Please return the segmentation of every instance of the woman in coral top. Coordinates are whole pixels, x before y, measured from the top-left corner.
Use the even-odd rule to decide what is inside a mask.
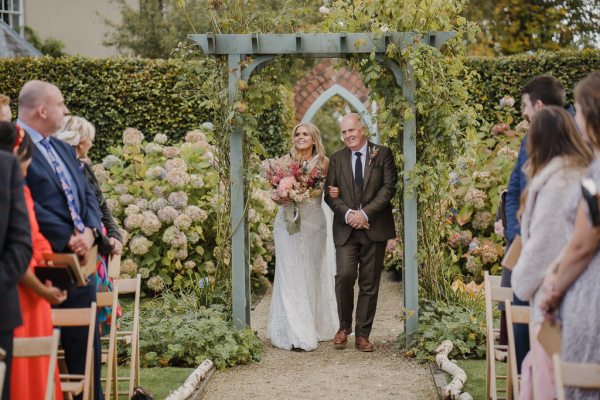
[[[52,253],[51,247],[45,237],[40,233],[34,210],[34,202],[28,187],[24,185],[24,195],[29,215],[32,237],[33,256],[28,269],[18,286],[23,325],[15,329],[14,338],[51,336],[53,329],[50,304],[61,304],[66,298],[66,292],[52,286],[51,282],[47,281],[43,283],[36,277],[33,271],[34,266],[43,264],[42,253]],[[36,400],[44,398],[46,377],[48,373],[48,357],[37,357],[35,358],[13,358],[10,388],[10,398],[14,400]],[[34,146],[28,135],[21,129],[17,129],[11,122],[0,122],[0,150],[11,151],[18,157],[23,175],[25,176],[33,154]],[[57,367],[55,374],[55,399],[63,399]]]

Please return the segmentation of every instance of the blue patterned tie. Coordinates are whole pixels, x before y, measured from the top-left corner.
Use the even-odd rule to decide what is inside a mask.
[[[75,227],[79,232],[83,232],[85,228],[79,213],[78,207],[77,207],[72,189],[60,164],[57,159],[56,155],[49,142],[49,138],[45,138],[39,142],[46,148],[49,159],[50,159],[54,170],[60,182],[62,188],[67,200],[69,211]]]

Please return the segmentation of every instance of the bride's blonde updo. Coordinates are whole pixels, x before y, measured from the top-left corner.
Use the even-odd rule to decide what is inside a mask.
[[[303,127],[307,129],[309,134],[313,140],[313,157],[318,154],[319,158],[319,164],[322,165],[324,164],[326,158],[324,146],[323,146],[319,129],[313,124],[304,122],[305,123],[300,123],[295,126],[292,131],[292,147],[290,153],[295,159],[297,156],[297,152],[295,146],[293,145],[296,132],[298,128]]]

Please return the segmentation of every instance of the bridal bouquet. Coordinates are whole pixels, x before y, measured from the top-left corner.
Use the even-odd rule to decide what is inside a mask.
[[[273,200],[278,202],[282,199],[289,199],[291,202],[284,206],[283,214],[286,224],[286,228],[290,234],[298,232],[300,228],[300,215],[297,204],[304,202],[309,199],[319,197],[323,189],[324,179],[319,162],[319,158],[315,156],[309,161],[302,161],[295,159],[289,155],[278,158],[267,159],[262,162],[263,175],[267,180],[272,188],[271,196]]]

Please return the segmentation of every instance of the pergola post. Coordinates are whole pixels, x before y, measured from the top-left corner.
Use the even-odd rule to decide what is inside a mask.
[[[411,188],[410,175],[416,163],[416,131],[415,83],[410,65],[403,71],[392,61],[385,56],[388,43],[394,43],[400,50],[416,42],[422,42],[439,49],[449,38],[454,36],[455,32],[433,32],[425,33],[403,32],[388,32],[384,34],[364,33],[321,33],[228,35],[198,34],[188,35],[190,39],[195,41],[206,55],[228,55],[229,97],[230,106],[235,103],[239,79],[249,80],[253,71],[280,55],[294,55],[304,57],[335,58],[358,54],[366,55],[373,53],[390,68],[398,85],[403,88],[404,95],[412,112],[412,118],[404,119],[403,146],[404,157],[403,180],[404,186],[403,199],[404,218],[403,245],[404,250],[403,289],[405,313],[405,332],[409,335],[416,330],[418,322],[417,208],[416,192]],[[236,327],[241,328],[250,325],[250,270],[248,262],[248,234],[245,223],[244,204],[243,130],[234,123],[230,140],[231,178],[232,269],[232,286],[233,320]],[[253,57],[253,61],[242,71],[240,63],[247,56]]]
[[[243,146],[243,134],[242,129],[238,124],[234,124],[230,139],[231,208],[232,250],[232,310],[234,326],[239,329],[250,325],[250,302],[251,298],[249,270],[247,266],[247,238],[244,208],[244,169]],[[233,106],[237,96],[238,84],[241,74],[241,64],[242,58],[240,54],[228,54],[229,93],[229,105]]]

